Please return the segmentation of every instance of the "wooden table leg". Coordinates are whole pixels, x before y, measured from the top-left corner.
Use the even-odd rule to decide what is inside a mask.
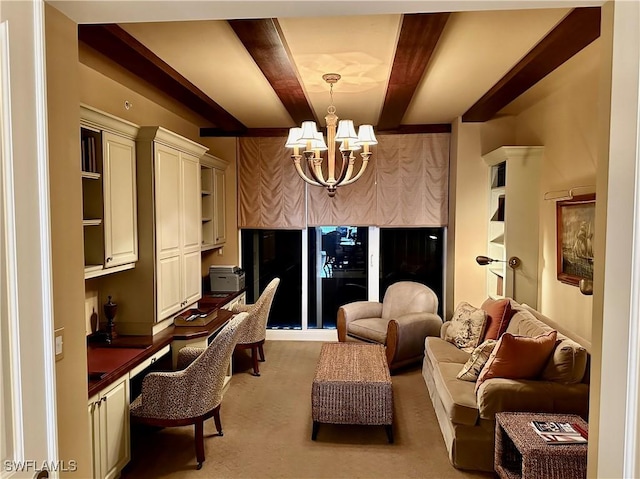
[[[394,442],[393,432],[392,425],[385,425],[385,430],[387,435],[388,441],[389,444],[393,444]]]
[[[313,421],[312,434],[312,440],[316,440],[319,427],[320,423],[316,421]]]

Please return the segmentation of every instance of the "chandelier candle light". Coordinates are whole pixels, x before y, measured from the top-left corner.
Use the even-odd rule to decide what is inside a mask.
[[[297,172],[304,181],[311,185],[326,187],[330,197],[335,196],[337,187],[350,184],[359,179],[365,171],[371,155],[370,146],[377,144],[372,125],[361,125],[356,136],[353,120],[338,120],[333,102],[333,86],[341,77],[338,73],[328,73],[322,77],[330,86],[331,105],[326,109],[328,113],[325,117],[327,128],[327,143],[325,143],[322,133],[317,131],[316,123],[312,121],[304,121],[300,128],[291,128],[288,137],[285,147],[293,149],[292,159]],[[355,159],[354,152],[362,149],[362,164],[358,173],[353,176]],[[323,158],[319,153],[328,149],[327,176],[325,180],[322,166]],[[336,167],[336,142],[342,142],[339,149],[343,158],[338,173]],[[302,169],[301,160],[304,155],[311,178],[306,175]],[[300,156],[300,148],[304,149]]]

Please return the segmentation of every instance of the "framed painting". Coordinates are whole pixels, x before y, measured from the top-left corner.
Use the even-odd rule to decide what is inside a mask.
[[[577,287],[582,278],[593,280],[593,239],[595,228],[595,194],[577,196],[570,200],[560,201],[556,203],[557,229],[557,280]]]

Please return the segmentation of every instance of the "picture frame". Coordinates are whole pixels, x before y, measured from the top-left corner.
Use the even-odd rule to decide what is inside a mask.
[[[593,280],[593,240],[595,229],[595,194],[578,195],[571,199],[556,202],[557,231],[557,279],[562,282],[574,286],[578,286],[581,279]]]

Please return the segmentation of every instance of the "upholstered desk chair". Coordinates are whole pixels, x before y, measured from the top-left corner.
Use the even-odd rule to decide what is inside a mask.
[[[235,349],[251,349],[251,353],[253,365],[253,376],[260,376],[258,361],[258,352],[261,362],[265,361],[263,346],[266,336],[266,327],[272,303],[278,286],[280,282],[280,278],[274,278],[266,287],[258,299],[255,304],[237,304],[231,310],[236,313],[243,312],[248,312],[249,316],[246,327],[241,334]]]
[[[213,416],[218,434],[223,435],[220,417],[220,409],[224,380],[237,339],[246,325],[247,314],[239,314],[230,320],[213,340],[207,348],[197,348],[185,347],[179,351],[178,370],[171,372],[151,372],[143,379],[142,392],[130,406],[131,420],[143,424],[162,427],[184,426],[194,424],[195,428],[195,443],[197,463],[197,469],[201,468],[205,458],[203,429],[205,420]]]
[[[338,340],[342,342],[349,341],[356,341],[380,343],[386,346],[387,363],[392,370],[422,359],[424,352],[424,345],[426,336],[439,336],[443,320],[437,315],[438,298],[431,289],[420,283],[403,281],[392,284],[387,290],[382,303],[365,301],[354,302],[340,307],[338,311],[337,324]]]

